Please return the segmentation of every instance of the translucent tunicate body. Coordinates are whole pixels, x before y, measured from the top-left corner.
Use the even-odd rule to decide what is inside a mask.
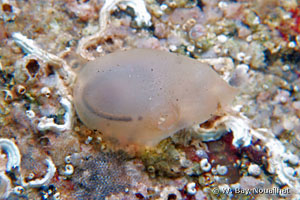
[[[124,144],[128,143],[146,145],[155,145],[161,140],[186,127],[204,122],[220,107],[232,100],[235,93],[235,89],[231,87],[223,80],[209,66],[191,58],[173,53],[148,49],[134,49],[126,51],[120,51],[103,56],[89,63],[82,68],[78,75],[74,90],[74,102],[77,113],[82,122],[91,129],[97,129],[107,136],[114,137]]]

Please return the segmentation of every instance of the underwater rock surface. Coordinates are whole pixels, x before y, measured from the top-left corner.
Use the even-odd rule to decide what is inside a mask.
[[[196,60],[180,55],[173,53],[149,49],[134,49],[132,50],[112,53],[98,58],[94,61],[88,63],[79,73],[74,90],[74,101],[77,113],[82,121],[91,129],[98,129],[106,135],[117,138],[122,143],[133,143],[145,145],[154,145],[164,138],[179,130],[192,125],[201,123],[208,119],[218,108],[227,104],[235,96],[235,89],[231,87],[224,81],[206,64],[201,63]]]
[[[122,199],[253,199],[300,199],[300,71],[300,6],[297,0],[280,1],[276,0],[238,0],[234,1],[214,0],[178,0],[154,1],[134,0],[44,1],[32,0],[26,1],[4,0],[0,2],[0,189],[0,199],[103,199],[111,200]],[[91,129],[81,122],[75,112],[73,92],[76,74],[85,63],[98,57],[103,58],[110,53],[134,48],[148,48],[175,53],[209,64],[222,78],[240,91],[227,111],[189,129],[185,129],[163,140],[157,145],[138,154],[134,145],[124,146],[114,145],[99,131]],[[131,155],[123,161],[116,160],[115,154],[106,154],[107,150],[115,153],[120,147]],[[125,171],[129,177],[119,180],[117,174]],[[111,176],[105,177],[112,170],[120,170]],[[72,160],[73,156],[79,159]],[[181,83],[176,82],[175,87]]]

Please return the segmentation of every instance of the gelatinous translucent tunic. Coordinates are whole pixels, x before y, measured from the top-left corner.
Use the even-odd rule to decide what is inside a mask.
[[[224,81],[208,65],[200,63],[196,60],[184,56],[162,51],[147,49],[134,49],[132,50],[115,52],[99,58],[94,61],[90,62],[79,72],[76,84],[74,90],[74,101],[77,113],[82,122],[90,128],[99,130],[108,136],[115,137],[122,143],[132,143],[146,145],[154,145],[164,138],[169,136],[179,130],[197,123],[201,123],[205,121],[215,112],[219,105],[227,104],[232,99],[235,94],[235,89],[231,87]]]

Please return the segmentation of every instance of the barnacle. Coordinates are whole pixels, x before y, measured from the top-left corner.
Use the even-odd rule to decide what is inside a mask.
[[[66,83],[70,84],[73,83],[75,77],[69,65],[62,59],[55,55],[49,53],[38,47],[38,46],[35,42],[35,41],[29,39],[25,36],[20,33],[16,32],[12,34],[12,36],[15,42],[27,53],[35,55],[35,56],[44,61],[52,64],[55,66],[59,66],[57,70],[62,78],[63,76],[64,78]]]

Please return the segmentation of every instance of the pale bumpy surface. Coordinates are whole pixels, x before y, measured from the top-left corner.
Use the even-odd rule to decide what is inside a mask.
[[[135,49],[122,52],[115,52],[99,58],[94,61],[87,64],[79,73],[74,92],[74,101],[77,112],[81,121],[90,128],[99,130],[106,135],[116,138],[122,143],[132,143],[146,145],[156,145],[160,140],[181,129],[206,120],[215,112],[219,104],[222,106],[230,101],[235,93],[233,89],[224,81],[208,66],[188,57],[167,52],[147,49]]]

